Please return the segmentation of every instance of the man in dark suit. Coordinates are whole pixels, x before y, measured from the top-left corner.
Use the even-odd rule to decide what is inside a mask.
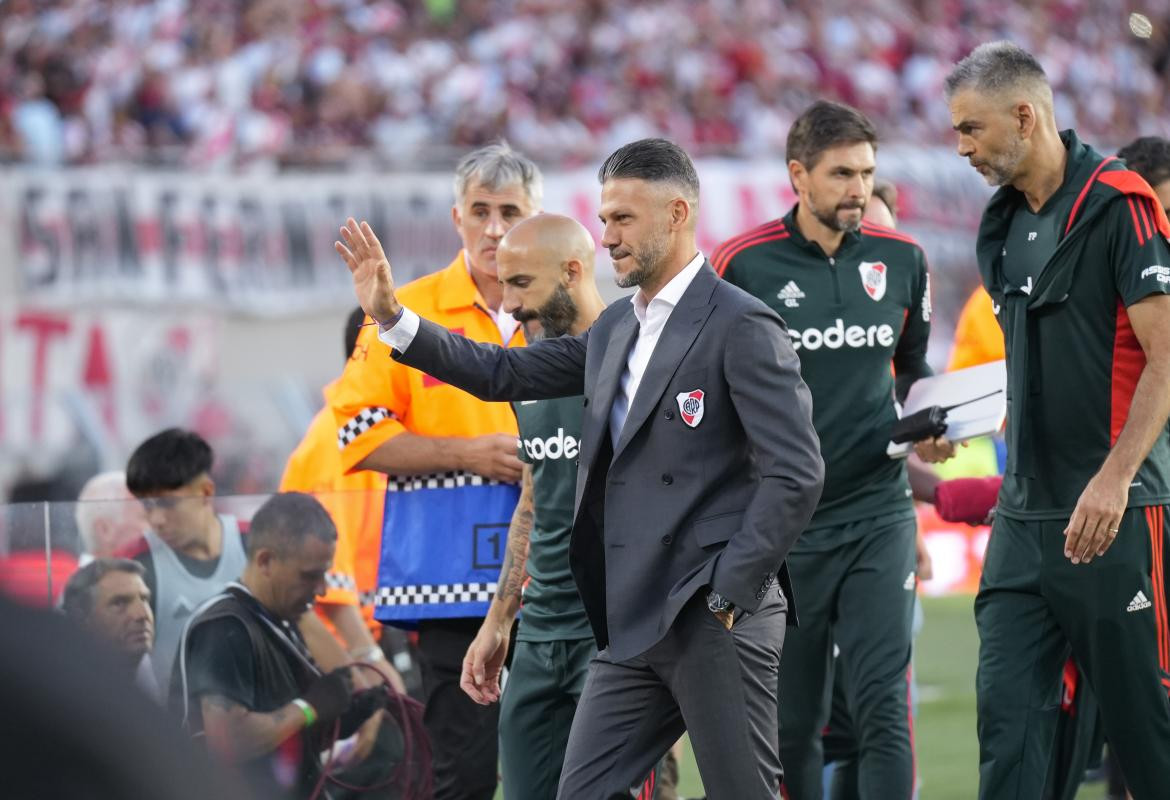
[[[368,224],[349,220],[336,247],[352,271],[359,300],[399,360],[487,400],[516,400],[585,395],[575,516],[570,548],[571,567],[600,650],[592,665],[570,736],[558,797],[576,800],[622,797],[687,728],[709,798],[773,800],[782,774],[777,751],[777,677],[786,621],[792,601],[784,557],[809,520],[821,492],[823,465],[811,418],[811,402],[782,320],[760,301],[719,279],[695,245],[699,184],[691,161],[676,144],[653,138],[628,144],[609,156],[599,172],[603,234],[620,287],[639,287],[632,298],[609,305],[590,330],[580,336],[549,339],[510,351],[464,339],[406,310],[397,302],[389,263]]]

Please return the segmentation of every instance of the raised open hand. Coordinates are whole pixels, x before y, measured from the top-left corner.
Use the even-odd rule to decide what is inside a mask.
[[[395,296],[393,277],[390,264],[378,239],[367,222],[358,223],[352,216],[340,230],[343,241],[335,241],[335,249],[346,263],[353,277],[355,292],[359,303],[366,314],[379,323],[390,324],[398,318],[401,308]]]

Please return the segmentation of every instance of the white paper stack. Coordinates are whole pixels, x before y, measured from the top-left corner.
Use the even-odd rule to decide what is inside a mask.
[[[948,412],[946,437],[954,443],[996,433],[1002,428],[1006,417],[1006,366],[1003,359],[969,368],[941,374],[916,381],[911,388],[902,411],[903,417],[931,406],[959,406]],[[890,441],[886,453],[892,458],[903,458],[913,451],[912,443],[896,444]]]

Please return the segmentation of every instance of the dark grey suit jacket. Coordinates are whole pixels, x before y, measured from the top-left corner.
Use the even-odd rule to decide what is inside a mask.
[[[662,638],[685,603],[707,584],[749,613],[757,608],[777,576],[795,613],[784,558],[812,516],[822,488],[824,469],[811,416],[811,398],[782,320],[758,299],[719,279],[709,264],[703,266],[669,317],[638,388],[616,446],[610,446],[609,415],[639,326],[628,298],[610,305],[585,335],[550,339],[511,349],[473,342],[424,319],[410,347],[395,358],[488,401],[536,399],[585,394],[570,565],[599,647],[609,647],[611,658],[624,660],[643,653]],[[695,428],[685,424],[677,394],[703,391],[703,416]]]

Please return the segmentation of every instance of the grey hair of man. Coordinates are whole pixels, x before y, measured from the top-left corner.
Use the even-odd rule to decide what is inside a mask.
[[[1016,44],[1005,40],[981,44],[955,65],[945,80],[944,91],[948,101],[962,90],[973,90],[984,95],[1000,95],[1012,101],[1024,96],[1051,114],[1053,109],[1053,94],[1045,71],[1035,56]]]
[[[1015,116],[1022,105],[1030,105],[1037,127],[1056,131],[1053,94],[1042,66],[1034,56],[1019,46],[1007,41],[996,41],[979,46],[957,64],[944,81],[947,102],[953,104],[957,95],[971,93],[995,109],[992,113]],[[973,166],[982,170],[991,185],[1004,185],[1012,183],[1028,155],[1029,145],[1021,135],[998,142],[994,155],[971,161]]]
[[[127,488],[125,471],[116,470],[99,473],[88,480],[80,492],[74,511],[75,520],[86,552],[92,553],[96,552],[96,524],[103,518],[111,516],[122,516],[125,512],[124,504],[138,502]]]
[[[523,188],[534,208],[540,208],[543,200],[543,178],[539,167],[530,159],[511,148],[505,140],[475,150],[464,156],[457,165],[454,177],[454,192],[457,203],[462,203],[468,189],[475,184],[492,192],[516,186]]]
[[[106,575],[115,572],[122,572],[144,577],[145,569],[142,564],[134,560],[122,558],[103,557],[94,560],[77,570],[68,580],[62,594],[61,609],[66,617],[80,624],[86,624],[94,608],[97,587]]]
[[[603,185],[612,179],[638,179],[668,186],[679,193],[695,210],[698,206],[700,189],[699,180],[692,161],[685,151],[675,143],[661,138],[648,138],[627,144],[612,153],[601,166],[598,173],[599,183]],[[692,225],[697,218],[697,214],[691,214]]]
[[[247,553],[251,561],[261,549],[270,549],[283,559],[299,551],[308,539],[315,538],[327,543],[337,542],[337,532],[334,522],[322,504],[311,495],[297,492],[276,493],[260,507],[253,516],[246,542]]]

